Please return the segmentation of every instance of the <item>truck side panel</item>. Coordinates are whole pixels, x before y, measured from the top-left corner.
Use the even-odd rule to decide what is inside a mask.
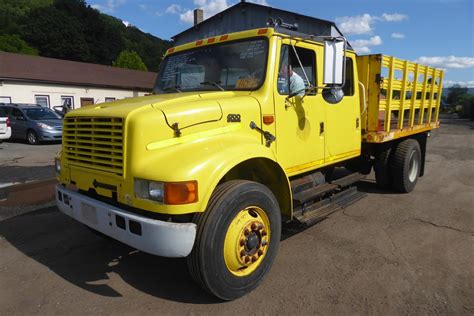
[[[367,115],[361,120],[365,130],[362,135],[363,141],[375,143],[388,141],[433,129],[439,126],[438,118],[442,89],[443,71],[441,70],[384,55],[368,55],[357,57],[358,68],[360,80],[366,87]]]

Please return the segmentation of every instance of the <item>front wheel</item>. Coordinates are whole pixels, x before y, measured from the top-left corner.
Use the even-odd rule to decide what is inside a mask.
[[[37,135],[37,133],[32,130],[29,130],[27,133],[27,142],[31,145],[37,145],[39,143],[39,139]]]
[[[205,212],[196,214],[197,234],[193,250],[187,259],[189,270],[195,281],[212,294],[224,300],[231,300],[241,297],[256,288],[270,269],[277,253],[281,235],[281,217],[278,203],[272,192],[262,184],[241,180],[235,180],[219,185],[213,194]]]

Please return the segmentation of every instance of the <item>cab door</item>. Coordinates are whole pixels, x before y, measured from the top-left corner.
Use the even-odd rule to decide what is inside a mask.
[[[279,39],[278,66],[275,71],[274,78],[277,78],[274,90],[276,125],[277,158],[279,162],[290,176],[303,171],[313,169],[324,162],[324,147],[325,139],[324,135],[325,111],[321,101],[321,96],[314,92],[303,97],[297,96],[289,98],[290,74],[285,74],[285,67],[291,66],[292,71],[304,80],[306,86],[315,86],[317,81],[316,54],[315,46],[307,43],[293,41],[294,49],[289,39]]]
[[[323,100],[326,111],[326,153],[326,162],[329,163],[336,160],[341,160],[359,155],[361,146],[361,134],[360,105],[357,72],[354,55],[351,54],[346,57],[346,80],[343,88],[344,96],[342,100],[337,103],[333,104]]]

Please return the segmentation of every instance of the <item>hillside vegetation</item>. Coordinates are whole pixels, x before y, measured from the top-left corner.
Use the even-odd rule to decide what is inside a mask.
[[[163,55],[166,49],[171,46],[171,43],[141,31],[137,28],[132,26],[126,27],[120,19],[104,14],[92,8],[83,0],[0,0],[0,50],[41,56],[108,65],[112,65],[122,51],[129,51],[136,52],[150,71],[157,71]]]

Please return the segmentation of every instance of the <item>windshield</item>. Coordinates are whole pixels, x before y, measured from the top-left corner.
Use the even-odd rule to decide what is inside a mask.
[[[163,62],[155,86],[154,93],[170,93],[203,90],[256,90],[263,84],[265,77],[268,44],[266,38],[260,38],[201,47],[188,51],[181,52],[168,56]]]
[[[24,111],[29,118],[33,120],[51,120],[49,119],[57,120],[62,118],[50,109],[38,107],[39,108],[34,108],[24,109]]]

